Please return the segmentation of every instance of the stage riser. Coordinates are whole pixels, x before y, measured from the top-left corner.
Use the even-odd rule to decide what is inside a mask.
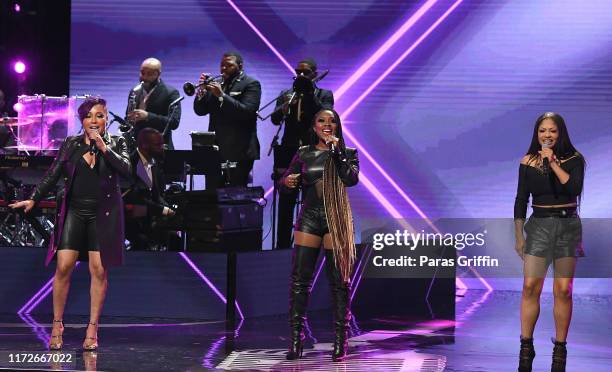
[[[177,252],[126,252],[126,265],[110,269],[109,288],[103,313],[108,316],[152,317],[219,320],[225,318],[225,305]],[[270,315],[282,315],[287,313],[291,256],[291,250],[240,253],[237,256],[237,301],[246,318]],[[45,251],[38,248],[0,248],[4,258],[0,262],[0,313],[15,313],[53,276],[54,264],[44,268],[43,262]],[[354,299],[356,315],[371,317],[388,312],[392,309],[399,315],[422,315],[428,313],[424,298],[427,288],[426,281],[368,279],[364,278]],[[83,262],[76,269],[73,275],[66,311],[66,315],[87,315],[89,311],[89,276],[87,263]],[[226,285],[226,255],[213,253],[187,253],[190,259],[224,295]],[[308,310],[319,310],[331,307],[329,285],[323,268],[313,289]],[[454,306],[454,286],[441,281],[433,290],[437,298],[443,298],[443,308]],[[37,315],[49,317],[52,313],[52,299],[50,294],[31,313]],[[388,306],[387,300],[381,302],[380,293],[389,293],[395,306]],[[403,296],[399,288],[411,288]],[[383,288],[398,288],[397,293]]]

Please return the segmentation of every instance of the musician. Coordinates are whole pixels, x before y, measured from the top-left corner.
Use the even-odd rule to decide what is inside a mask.
[[[285,125],[281,143],[275,150],[275,180],[284,173],[292,157],[297,151],[300,146],[308,145],[310,140],[309,131],[315,114],[323,109],[333,109],[334,99],[332,91],[319,88],[313,81],[318,75],[316,61],[310,58],[299,61],[295,69],[297,77],[293,89],[281,91],[281,97],[277,100],[275,111],[271,118],[274,125]],[[297,189],[293,191],[279,194],[277,248],[291,248],[291,234],[294,211],[298,194]],[[290,105],[288,100],[295,91],[296,95]]]
[[[130,180],[130,187],[124,197],[124,202],[134,205],[126,217],[126,228],[127,238],[130,242],[130,250],[136,250],[150,249],[154,245],[159,244],[160,237],[152,228],[152,217],[169,216],[176,214],[163,197],[165,184],[161,162],[164,154],[163,139],[160,132],[152,128],[144,128],[139,133],[137,140],[137,147],[130,157],[132,168],[132,174]]]
[[[164,141],[168,149],[174,149],[171,131],[177,129],[179,125],[181,114],[180,102],[171,108],[169,107],[171,103],[180,97],[179,92],[174,88],[168,85],[161,79],[162,65],[158,59],[152,58],[147,58],[142,63],[140,69],[140,84],[131,90],[128,97],[128,105],[126,111],[126,116],[130,122],[135,124],[134,138],[138,138],[139,131],[144,128],[151,127],[163,134],[167,124],[169,128],[164,137]]]
[[[350,307],[350,274],[353,268],[355,252],[352,214],[346,188],[358,184],[359,164],[356,150],[345,147],[339,115],[333,110],[325,109],[317,113],[313,121],[311,134],[313,138],[310,145],[299,148],[281,181],[282,186],[281,191],[293,190],[301,185],[303,189],[304,201],[295,228],[295,244],[293,253],[290,292],[289,321],[292,333],[289,351],[285,357],[290,360],[300,358],[303,350],[304,326],[306,319],[306,308],[312,285],[313,275],[322,244],[324,248],[326,261],[326,269],[332,293],[332,299],[335,322],[335,336],[332,357],[334,361],[341,361],[347,356],[348,326],[351,318]]]
[[[91,301],[90,316],[82,348],[93,351],[98,348],[97,328],[108,284],[108,268],[123,264],[124,233],[123,206],[119,184],[119,176],[130,177],[131,168],[124,138],[112,136],[106,131],[107,117],[106,101],[98,97],[89,97],[78,107],[78,115],[82,122],[83,134],[69,137],[62,143],[58,155],[42,180],[36,187],[29,199],[11,204],[10,208],[23,208],[27,214],[62,178],[65,191],[57,194],[58,211],[54,231],[45,262],[47,266],[56,255],[57,263],[53,284],[53,328],[49,345],[50,349],[62,349],[62,336],[64,329],[62,319],[68,293],[70,277],[77,260],[88,261],[91,278]]]
[[[258,141],[256,124],[257,120],[256,112],[259,107],[261,95],[261,85],[257,80],[247,75],[243,69],[243,58],[238,52],[225,52],[221,60],[220,69],[223,79],[222,83],[213,81],[198,90],[197,97],[194,101],[194,110],[197,115],[202,116],[210,114],[209,126],[208,130],[216,132],[216,140],[223,161],[237,162],[236,168],[230,171],[230,186],[246,186],[255,160],[259,159],[260,146]],[[207,72],[200,75],[200,83],[211,77]]]

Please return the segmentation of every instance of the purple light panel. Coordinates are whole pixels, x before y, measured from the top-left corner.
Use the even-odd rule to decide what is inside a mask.
[[[204,274],[194,263],[184,252],[179,252],[179,256],[183,259],[202,280],[219,298],[225,304],[227,304],[227,300],[225,296],[217,288]],[[244,319],[244,316],[240,307],[237,301],[235,303],[236,309],[241,319]]]

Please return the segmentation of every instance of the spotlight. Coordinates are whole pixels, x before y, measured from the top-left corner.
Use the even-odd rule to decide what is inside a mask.
[[[18,74],[22,74],[26,71],[26,67],[25,63],[21,61],[17,61],[14,65],[14,71]]]
[[[15,3],[14,6],[14,10],[16,13],[20,13],[21,9],[21,7],[19,3]]]
[[[24,109],[24,105],[20,102],[18,102],[13,105],[13,109],[14,111],[19,113],[20,112]]]

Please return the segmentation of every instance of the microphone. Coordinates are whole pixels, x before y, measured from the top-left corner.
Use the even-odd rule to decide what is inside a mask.
[[[93,156],[97,149],[95,145],[95,141],[90,137],[89,149],[89,153]]]
[[[142,89],[144,83],[145,82],[141,81],[131,90],[134,92],[136,92],[140,90],[141,89]]]
[[[331,135],[327,137],[327,143],[330,147],[330,151],[333,153],[336,153],[336,147],[333,141],[338,141],[340,140],[336,137],[332,135]]]
[[[181,101],[185,99],[185,97],[184,96],[180,96],[180,97],[176,99],[169,104],[169,107],[172,107],[176,105],[181,102]]]
[[[314,79],[313,80],[314,84],[315,83],[325,78],[329,73],[329,69],[328,69]]]
[[[109,114],[114,117],[112,118],[116,121],[122,126],[129,126],[129,124],[122,118],[116,114],[111,111],[109,111]]]
[[[545,176],[548,176],[550,172],[550,168],[549,159],[545,157],[543,159],[543,164],[542,169]],[[549,141],[544,141],[541,146],[542,150],[546,149],[551,147],[551,142]]]

